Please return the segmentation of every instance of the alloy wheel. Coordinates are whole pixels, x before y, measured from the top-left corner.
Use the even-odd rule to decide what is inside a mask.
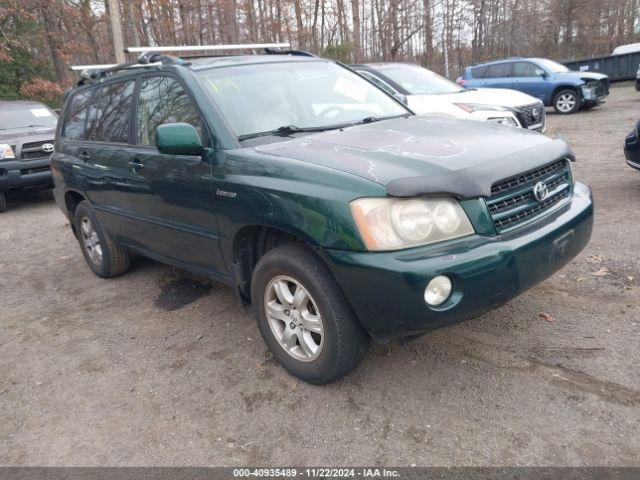
[[[81,221],[81,235],[84,248],[92,262],[96,265],[100,265],[102,261],[103,255],[99,237],[94,225],[90,218],[85,216]]]
[[[556,103],[557,107],[561,112],[566,113],[572,111],[575,107],[576,103],[576,99],[574,95],[569,93],[564,93],[558,97]]]
[[[271,279],[266,288],[264,298],[264,305],[267,321],[274,336],[282,348],[291,356],[297,360],[304,362],[310,362],[318,358],[323,348],[324,332],[322,317],[316,302],[307,289],[298,281],[288,276],[281,275]]]

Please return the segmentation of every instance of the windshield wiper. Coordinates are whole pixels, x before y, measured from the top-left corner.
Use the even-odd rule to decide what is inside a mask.
[[[366,117],[359,121],[349,124],[352,125],[366,124],[370,123],[386,120],[397,118],[406,117],[412,116],[410,113],[404,113],[404,114],[388,116],[380,116],[378,117],[374,116],[370,116]]]
[[[298,127],[294,125],[284,125],[272,130],[247,134],[237,136],[240,141],[263,136],[270,136],[287,135],[304,132],[314,132],[340,128],[345,125],[340,125],[336,126],[332,125],[327,126],[307,127]]]

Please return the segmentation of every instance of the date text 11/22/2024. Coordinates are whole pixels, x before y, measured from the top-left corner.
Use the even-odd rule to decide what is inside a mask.
[[[359,477],[366,478],[399,478],[400,474],[396,469],[376,468],[307,468],[299,470],[295,468],[242,468],[233,470],[233,478],[263,477],[269,477],[292,478],[300,477],[305,478],[355,478]]]

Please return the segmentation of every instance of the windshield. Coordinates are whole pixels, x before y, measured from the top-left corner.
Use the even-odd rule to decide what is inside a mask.
[[[453,82],[431,71],[421,67],[409,65],[401,65],[397,66],[380,68],[380,72],[405,89],[411,95],[427,95],[456,93],[464,90]]]
[[[565,73],[571,71],[567,67],[554,61],[546,59],[537,59],[536,61],[538,65],[550,73]]]
[[[319,61],[315,62],[291,62],[256,64],[206,70],[198,74],[202,85],[209,92],[236,134],[243,137],[262,132],[270,132],[286,126],[281,132],[290,133],[296,129],[320,129],[381,118],[410,114],[403,106],[367,81],[355,74],[331,62]]]
[[[48,127],[55,127],[57,119],[56,115],[47,107],[43,105],[18,105],[16,106],[4,106],[0,108],[0,130],[18,129],[20,128],[41,126]]]

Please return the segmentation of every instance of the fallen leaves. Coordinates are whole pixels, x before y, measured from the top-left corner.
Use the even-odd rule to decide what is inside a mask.
[[[608,268],[607,267],[603,267],[592,273],[590,274],[597,277],[603,277],[609,274],[610,272]]]
[[[542,313],[539,313],[539,317],[546,321],[550,323],[553,323],[555,320],[555,318],[549,314],[544,312],[540,312]]]
[[[587,259],[588,262],[596,264],[601,263],[603,259],[603,257],[597,254],[593,254],[595,255],[590,255]]]

